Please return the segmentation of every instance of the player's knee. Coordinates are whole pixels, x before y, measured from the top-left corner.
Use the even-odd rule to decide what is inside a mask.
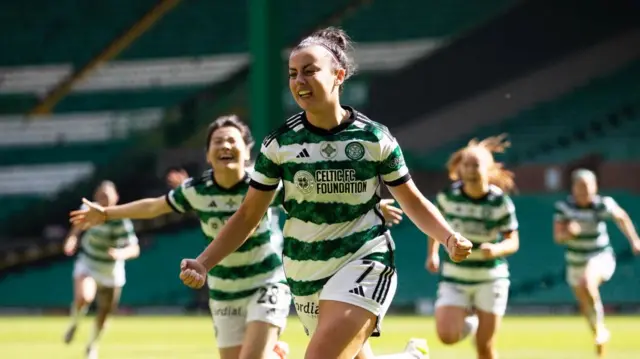
[[[82,307],[88,305],[92,302],[92,298],[84,293],[82,292],[76,292],[74,296],[74,301],[77,307]]]
[[[328,335],[323,335],[317,331],[314,335],[308,345],[305,354],[305,359],[320,359],[337,358],[340,354],[343,348],[337,348],[341,345],[332,345],[332,341]]]
[[[460,339],[462,335],[462,328],[457,328],[449,323],[441,323],[443,324],[437,323],[437,333],[440,340],[443,344],[450,345],[457,343]]]
[[[592,295],[597,291],[599,283],[598,284],[598,279],[593,276],[588,276],[584,275],[586,276],[581,277],[579,281],[578,282],[578,286],[581,291],[587,295]]]

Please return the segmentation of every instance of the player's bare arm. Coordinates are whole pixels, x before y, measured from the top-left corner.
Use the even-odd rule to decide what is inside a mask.
[[[640,254],[640,239],[637,232],[635,227],[629,215],[623,208],[617,205],[613,208],[612,213],[613,217],[617,225],[629,241],[632,249],[635,254]]]
[[[468,257],[471,252],[472,246],[470,241],[460,236],[451,228],[437,208],[427,199],[423,196],[412,180],[398,186],[389,187],[390,191],[401,207],[407,215],[417,227],[431,238],[432,238],[445,245],[453,261],[461,261]]]
[[[170,213],[172,210],[166,200],[165,196],[143,199],[120,205],[104,207],[98,204],[83,198],[83,202],[87,208],[70,212],[70,221],[75,224],[88,224],[92,226],[103,223],[108,220],[129,218],[132,219],[149,219],[157,217],[164,214]]]
[[[242,204],[238,210],[229,220],[220,231],[216,240],[211,242],[207,247],[195,260],[191,259],[182,260],[180,277],[187,286],[194,288],[201,288],[205,283],[206,273],[228,255],[232,253],[240,247],[258,225],[260,220],[264,215],[272,202],[275,195],[275,191],[262,191],[254,188],[250,188]]]
[[[484,243],[480,246],[480,250],[481,250],[485,259],[490,259],[510,256],[518,251],[519,247],[519,235],[518,231],[503,232],[503,240],[498,243],[492,243],[488,242]]]

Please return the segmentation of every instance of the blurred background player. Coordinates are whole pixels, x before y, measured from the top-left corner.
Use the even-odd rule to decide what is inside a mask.
[[[572,287],[582,312],[587,319],[595,338],[596,349],[599,355],[604,355],[604,345],[609,341],[610,333],[604,323],[604,310],[598,286],[610,279],[615,271],[616,263],[614,252],[610,242],[606,220],[613,219],[629,241],[634,254],[640,253],[640,240],[633,224],[627,212],[619,206],[613,198],[599,195],[596,176],[591,170],[579,169],[573,172],[571,194],[564,200],[556,202],[554,220],[554,237],[556,242],[566,246],[567,282]]]
[[[138,257],[140,250],[137,239],[131,219],[111,219],[101,224],[86,230],[78,242],[78,237],[84,228],[83,224],[74,224],[66,239],[64,246],[64,251],[69,257],[79,250],[73,273],[74,283],[74,299],[71,309],[71,322],[64,336],[65,343],[70,343],[73,339],[81,317],[85,314],[93,301],[97,296],[97,312],[94,325],[86,351],[87,357],[93,359],[98,357],[97,344],[104,327],[107,318],[111,312],[117,308],[122,289],[126,281],[125,272],[125,261]],[[119,197],[115,184],[110,181],[103,181],[94,193],[94,201],[101,206],[114,206],[118,201]]]
[[[512,173],[504,169],[501,163],[494,162],[493,153],[502,152],[509,145],[502,136],[488,138],[479,142],[474,140],[451,156],[447,165],[450,179],[456,182],[437,196],[436,204],[454,229],[473,242],[474,250],[467,260],[459,263],[448,261],[442,264],[442,272],[438,290],[435,313],[437,333],[444,344],[455,344],[470,334],[475,335],[475,342],[478,359],[497,359],[495,344],[496,334],[506,310],[510,283],[508,266],[505,257],[515,253],[519,247],[518,223],[512,201],[507,194],[514,186]],[[439,243],[429,237],[427,267],[429,271],[436,273],[440,269]]]
[[[281,127],[265,138],[256,162],[246,199],[220,232],[219,236],[195,259],[184,259],[181,264],[181,278],[187,286],[198,288],[204,285],[206,272],[224,260],[245,242],[246,238],[264,215],[277,192],[280,182],[284,183],[284,207],[288,214],[285,226],[284,266],[301,322],[311,338],[305,354],[306,359],[372,358],[368,343],[369,337],[379,335],[383,318],[395,294],[397,283],[394,260],[394,243],[379,211],[379,191],[382,180],[418,228],[444,242],[452,258],[459,261],[467,257],[471,251],[471,243],[452,230],[434,206],[424,198],[411,179],[399,145],[384,126],[374,122],[352,108],[340,105],[340,93],[344,83],[354,72],[354,63],[348,52],[351,47],[350,38],[341,29],[327,28],[315,32],[301,41],[292,51],[289,58],[289,87],[294,100],[304,111],[292,117]],[[384,358],[423,358],[425,353],[412,342],[404,353],[388,355]]]

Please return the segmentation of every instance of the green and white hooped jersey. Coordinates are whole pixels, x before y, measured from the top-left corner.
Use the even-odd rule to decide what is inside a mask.
[[[124,260],[114,260],[107,252],[113,248],[124,248],[138,243],[138,239],[135,233],[133,224],[130,219],[121,219],[119,220],[111,220],[99,225],[92,227],[85,231],[80,240],[79,252],[78,257],[82,260],[90,267],[100,271],[107,271],[116,266],[124,266]]]
[[[565,257],[567,264],[573,266],[582,266],[586,264],[589,259],[605,251],[613,251],[610,245],[610,239],[608,233],[606,221],[613,218],[612,214],[617,205],[613,198],[606,196],[597,196],[594,200],[591,206],[584,208],[577,205],[573,196],[569,196],[565,199],[555,203],[554,221],[575,221],[581,226],[581,234],[566,242],[567,247]]]
[[[489,260],[484,259],[478,249],[483,242],[497,243],[501,241],[503,233],[518,230],[518,223],[513,202],[500,188],[491,185],[486,196],[476,199],[470,197],[464,193],[461,182],[455,182],[446,190],[438,193],[436,200],[437,206],[453,229],[458,232],[473,243],[473,251],[467,259],[456,264],[448,257],[442,268],[441,280],[458,284],[476,284],[509,277],[508,263],[505,258],[497,258]]]
[[[272,209],[270,209],[261,220],[258,227],[242,246],[224,259],[208,273],[208,286],[211,299],[220,301],[237,299],[250,296],[265,284],[281,282],[285,280],[281,259],[282,245],[282,237],[277,235],[278,230],[274,231],[273,225],[277,227],[277,223],[272,217]],[[250,179],[248,173],[245,178],[233,187],[228,189],[223,188],[216,184],[212,171],[208,170],[198,179],[189,178],[180,186],[169,192],[166,197],[168,203],[175,212],[182,213],[193,210],[198,216],[201,223],[201,228],[208,241],[214,240],[223,226],[228,220],[239,208],[249,188]],[[272,205],[277,206],[277,198]]]
[[[288,282],[294,295],[305,296],[317,293],[338,270],[351,261],[364,258],[376,260],[391,266],[393,262],[393,242],[387,230],[379,207],[381,178],[388,186],[396,186],[411,180],[400,148],[386,127],[370,120],[351,108],[345,106],[351,113],[351,118],[332,130],[320,129],[309,123],[303,112],[292,117],[280,128],[265,138],[255,164],[251,185],[260,190],[274,190],[282,179],[284,192],[284,208],[287,218],[284,228],[284,242],[283,261]]]

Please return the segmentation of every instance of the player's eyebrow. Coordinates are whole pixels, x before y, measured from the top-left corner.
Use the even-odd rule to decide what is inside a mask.
[[[309,67],[315,64],[312,63],[310,63],[306,65],[302,68],[303,71]],[[295,68],[289,67],[289,71],[297,71],[297,69]]]

